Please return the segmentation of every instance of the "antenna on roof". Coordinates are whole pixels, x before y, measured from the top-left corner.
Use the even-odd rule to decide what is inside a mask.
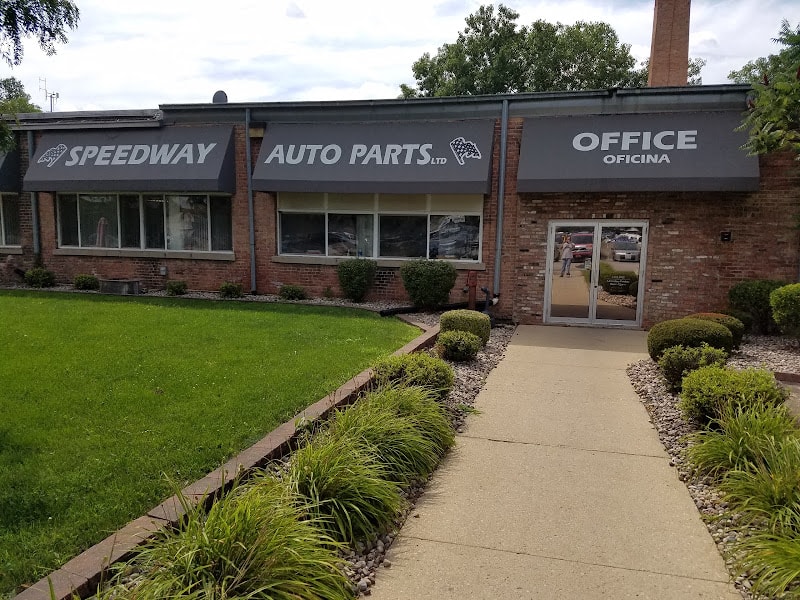
[[[49,98],[50,104],[50,112],[54,112],[54,101],[59,98],[59,92],[48,92],[46,84],[46,78],[39,77],[39,89],[44,92],[46,98]]]

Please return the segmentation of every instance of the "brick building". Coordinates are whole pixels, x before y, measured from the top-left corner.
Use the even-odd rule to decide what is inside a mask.
[[[735,131],[745,107],[746,86],[705,86],[402,100],[336,102],[164,105],[159,110],[25,114],[15,126],[19,148],[0,163],[0,259],[5,261],[4,278],[41,262],[64,283],[85,272],[106,279],[135,279],[145,288],[160,289],[170,280],[185,280],[191,289],[216,290],[223,281],[239,282],[250,292],[275,293],[282,284],[299,284],[313,296],[339,292],[335,265],[349,257],[374,258],[380,266],[372,299],[406,300],[399,275],[399,265],[413,257],[452,261],[460,273],[450,301],[466,301],[463,290],[469,272],[476,272],[478,285],[500,295],[496,315],[519,322],[641,327],[694,311],[724,309],[728,288],[749,277],[797,281],[800,270],[800,234],[792,222],[800,204],[800,172],[789,156],[748,157],[740,148],[746,133]],[[577,248],[569,277],[560,277],[559,245],[568,234]]]

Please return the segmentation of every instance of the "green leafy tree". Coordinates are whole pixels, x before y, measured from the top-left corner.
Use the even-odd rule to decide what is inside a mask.
[[[782,20],[780,35],[772,40],[785,47],[776,55],[772,55],[752,61],[739,70],[729,74],[729,79],[740,80],[745,79],[753,84],[753,91],[748,100],[749,110],[741,127],[750,133],[745,148],[750,154],[760,154],[776,150],[787,149],[793,150],[797,154],[796,158],[800,161],[800,24],[793,30],[787,20]]]
[[[55,54],[55,42],[67,43],[66,30],[75,28],[79,19],[79,11],[76,5],[68,0],[0,0],[0,54],[6,63],[13,66],[20,64],[23,54],[22,40],[26,37],[35,37],[43,51],[49,55]]]
[[[519,13],[501,4],[496,11],[493,5],[484,5],[466,18],[466,28],[459,33],[455,42],[442,45],[434,56],[427,52],[411,65],[417,86],[400,85],[401,97],[419,97],[594,89],[614,87],[645,87],[647,79],[647,66],[645,62],[638,70],[628,44],[621,43],[615,31],[606,23],[580,21],[572,25],[537,20],[529,26],[517,27]],[[698,78],[704,61],[697,59],[690,63],[689,76]]]
[[[26,92],[22,83],[15,78],[11,77],[10,78],[0,79],[0,119],[9,118],[13,118],[17,113],[37,112],[41,112],[40,108],[31,102],[31,97]],[[0,151],[6,151],[14,147],[14,138],[8,123],[3,120],[0,123]]]

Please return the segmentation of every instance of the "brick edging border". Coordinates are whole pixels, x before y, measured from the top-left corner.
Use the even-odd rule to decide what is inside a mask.
[[[83,598],[95,592],[111,564],[131,558],[137,549],[149,541],[162,529],[176,525],[187,512],[178,495],[174,495],[102,541],[72,559],[58,569],[15,596],[13,600],[71,600],[75,594]],[[296,427],[298,421],[312,422],[327,417],[333,410],[351,403],[365,390],[372,380],[372,371],[367,368],[330,394],[305,409],[215,470],[180,491],[188,507],[196,506],[200,502],[211,501],[229,489],[236,478],[283,456],[293,448],[302,429]],[[431,347],[435,342],[439,332],[439,325],[429,327],[414,321],[412,316],[396,315],[402,320],[423,330],[423,333],[393,354],[400,355]]]

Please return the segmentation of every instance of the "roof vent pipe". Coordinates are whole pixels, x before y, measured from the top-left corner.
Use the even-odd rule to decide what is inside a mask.
[[[498,192],[495,259],[494,269],[493,292],[496,297],[500,292],[500,273],[502,258],[503,235],[504,201],[505,191],[507,144],[509,103],[507,99],[502,100],[501,119],[501,131],[499,164],[498,183]]]

